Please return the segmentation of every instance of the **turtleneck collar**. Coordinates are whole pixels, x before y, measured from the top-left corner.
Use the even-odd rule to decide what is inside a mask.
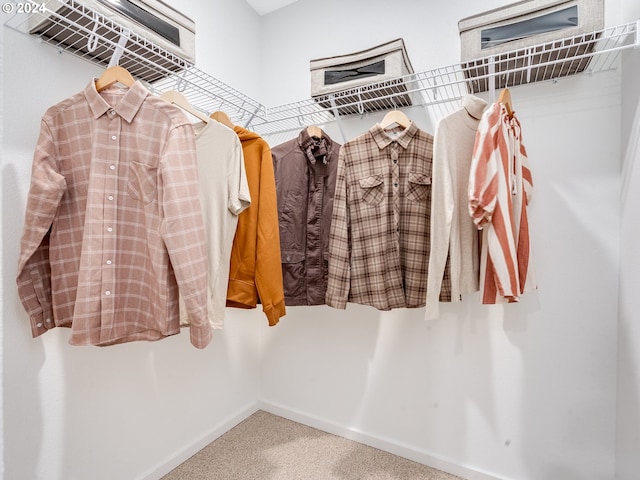
[[[476,96],[470,94],[463,97],[462,102],[462,106],[467,112],[470,116],[476,119],[481,119],[483,113],[487,105],[486,101]]]

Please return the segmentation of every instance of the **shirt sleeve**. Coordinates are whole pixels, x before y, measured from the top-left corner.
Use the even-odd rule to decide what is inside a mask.
[[[449,154],[448,143],[455,140],[450,137],[446,119],[442,119],[436,126],[433,151],[431,212],[430,221],[430,239],[431,243],[429,260],[425,320],[433,320],[439,318],[439,301],[449,248],[454,205],[452,182]]]
[[[257,234],[255,282],[259,298],[270,326],[276,325],[281,317],[286,314],[281,261],[280,243],[275,178],[271,152],[266,142],[262,152],[261,160]]]
[[[329,257],[327,290],[325,299],[327,306],[345,310],[350,289],[350,226],[347,201],[348,195],[346,177],[346,155],[344,145],[339,153],[333,209],[329,240]]]
[[[526,149],[523,142],[522,135],[520,128],[518,128],[519,136],[519,156],[520,162],[522,166],[522,175],[523,185],[525,197],[525,205],[527,205],[531,202],[533,191],[533,182],[532,175],[531,171],[529,167],[528,156]]]
[[[227,177],[229,197],[228,200],[228,209],[232,214],[237,215],[249,207],[251,202],[250,193],[247,180],[243,151],[240,141],[234,133],[234,143],[230,158],[229,173]]]
[[[499,130],[500,112],[500,105],[496,103],[483,116],[478,127],[470,171],[469,188],[469,212],[476,226],[480,229],[490,222],[496,206],[498,191],[498,171],[500,148],[499,143],[506,141]]]
[[[59,171],[54,140],[50,128],[43,120],[33,159],[30,188],[28,194],[24,228],[21,242],[17,273],[18,294],[22,304],[30,317],[32,336],[37,337],[54,326],[51,293],[51,270],[49,260],[49,244],[50,230],[56,213],[66,189],[65,177]]]
[[[161,160],[159,178],[160,193],[159,198],[162,210],[162,221],[161,232],[190,321],[190,338],[193,345],[198,348],[205,348],[212,339],[212,329],[207,315],[208,281],[206,239],[199,195],[196,147],[191,125],[184,125],[175,128],[171,131]]]

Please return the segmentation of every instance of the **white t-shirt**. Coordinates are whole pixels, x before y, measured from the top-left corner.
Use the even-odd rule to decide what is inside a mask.
[[[235,131],[212,119],[207,123],[202,122],[194,125],[198,163],[199,192],[206,234],[209,268],[209,292],[208,315],[212,328],[217,329],[223,328],[224,322],[231,252],[238,221],[238,215],[250,205],[250,198],[241,143]],[[188,318],[185,311],[181,309],[182,325],[188,324]]]

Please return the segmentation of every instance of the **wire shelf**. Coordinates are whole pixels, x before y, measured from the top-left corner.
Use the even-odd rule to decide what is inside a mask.
[[[136,78],[146,81],[152,91],[159,92],[170,89],[179,89],[193,106],[208,114],[216,110],[224,110],[235,123],[247,125],[255,118],[266,119],[266,109],[262,104],[197,68],[189,61],[156,45],[134,32],[129,31],[117,23],[76,0],[35,2],[31,0],[18,2],[12,0],[4,10],[10,11],[4,25],[22,33],[33,35],[62,52],[67,52],[98,65],[108,66],[115,55],[119,55],[118,64],[126,69]]]
[[[36,35],[59,50],[69,52],[88,61],[107,66],[115,55],[120,55],[119,64],[129,70],[133,76],[148,81],[151,91],[179,90],[193,106],[207,114],[217,110],[224,110],[233,122],[267,136],[299,130],[309,125],[326,125],[346,115],[362,115],[367,112],[388,110],[413,105],[423,106],[437,119],[459,108],[459,100],[466,94],[476,94],[549,80],[554,81],[570,75],[600,72],[617,68],[619,53],[627,48],[640,47],[638,21],[498,55],[476,59],[462,63],[344,90],[297,102],[269,108],[198,69],[190,62],[163,49],[134,33],[123,42],[124,28],[76,0],[37,2],[29,0],[23,2],[10,1],[12,13],[6,15],[5,26],[29,34]],[[31,19],[33,15],[47,16],[49,21],[44,28],[33,31]]]
[[[437,119],[459,109],[459,101],[465,94],[477,94],[507,87],[511,88],[547,80],[556,81],[561,78],[582,73],[595,73],[615,69],[619,55],[622,50],[639,46],[638,33],[638,21],[614,27],[495,56],[490,56],[463,63],[407,75],[391,81],[370,84],[268,109],[265,122],[254,121],[252,126],[255,131],[265,136],[300,129],[310,124],[323,125],[337,120],[340,115],[362,115],[369,111],[388,110],[410,105],[422,105]]]

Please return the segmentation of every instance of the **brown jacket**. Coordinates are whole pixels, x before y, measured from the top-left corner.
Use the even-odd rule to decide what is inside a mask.
[[[324,133],[321,139],[308,135],[306,128],[295,138],[272,149],[277,195],[281,253],[285,299],[286,305],[317,305],[324,304],[327,284],[328,252],[329,236],[338,159],[340,146]]]
[[[276,325],[281,317],[286,314],[284,299],[282,273],[280,266],[280,250],[275,183],[270,151],[267,142],[257,134],[236,125],[233,129],[238,135],[242,145],[247,178],[251,200],[251,205],[239,215],[237,229],[232,248],[230,266],[230,276],[227,297],[227,306],[241,308],[256,308],[258,302],[262,303],[263,309],[270,326]]]

